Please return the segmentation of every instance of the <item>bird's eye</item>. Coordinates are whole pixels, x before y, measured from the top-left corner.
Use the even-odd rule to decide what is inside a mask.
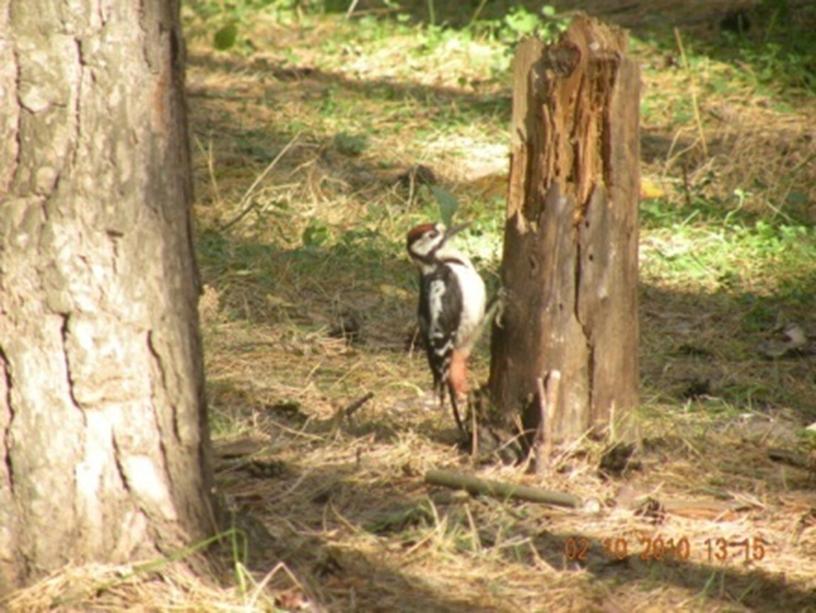
[[[429,235],[432,238],[436,238],[439,234],[437,230],[432,230]]]

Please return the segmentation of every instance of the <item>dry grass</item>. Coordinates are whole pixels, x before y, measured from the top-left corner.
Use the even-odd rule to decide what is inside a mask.
[[[330,422],[331,406],[323,419],[301,415],[293,419],[291,406],[248,406],[240,418],[255,435],[255,453],[241,461],[253,466],[270,462],[277,468],[267,481],[248,480],[245,472],[225,485],[237,504],[269,526],[278,556],[292,564],[298,577],[308,577],[317,600],[333,610],[499,610],[538,609],[543,600],[555,609],[586,610],[610,601],[621,607],[666,609],[682,605],[730,608],[738,603],[760,607],[771,599],[803,607],[815,587],[814,530],[806,531],[815,498],[809,471],[776,465],[767,458],[768,447],[791,447],[794,423],[754,413],[716,418],[702,411],[643,416],[645,446],[642,469],[630,472],[623,481],[602,479],[596,471],[602,444],[588,441],[561,457],[542,478],[526,475],[517,468],[473,466],[454,446],[449,422],[422,412],[414,401],[410,413],[377,401],[363,409],[351,423]],[[464,496],[427,488],[421,481],[425,470],[445,465],[491,478],[540,485],[603,501],[599,513],[572,512]],[[706,539],[742,540],[747,537],[764,539],[764,559],[745,564],[742,551],[732,547],[726,564],[708,558]],[[643,540],[658,538],[690,541],[692,553],[688,561],[640,561]],[[635,513],[642,498],[650,496],[669,506],[667,518],[659,523]],[[590,539],[590,555],[583,565],[565,558],[567,539]],[[601,545],[607,538],[626,538],[632,557],[619,563]],[[316,397],[308,407],[320,405]]]
[[[433,409],[423,357],[407,351],[414,319],[414,272],[401,255],[404,230],[436,210],[427,190],[403,176],[422,163],[463,203],[459,215],[477,222],[465,241],[490,280],[495,280],[505,184],[508,99],[506,76],[493,74],[494,44],[487,40],[433,39],[427,31],[392,31],[329,17],[284,20],[260,16],[252,19],[255,53],[214,53],[193,17],[188,80],[195,147],[200,264],[206,285],[201,310],[218,483],[238,530],[249,535],[248,558],[227,548],[218,554],[227,571],[201,581],[173,563],[158,569],[84,567],[67,570],[17,594],[7,604],[14,610],[76,609],[416,611],[617,610],[816,610],[816,477],[801,426],[816,415],[813,355],[805,353],[767,361],[756,348],[791,320],[816,337],[812,306],[790,299],[789,287],[813,288],[812,274],[747,242],[725,222],[751,214],[768,223],[813,217],[812,209],[795,204],[816,201],[816,105],[811,97],[790,109],[776,96],[750,87],[735,66],[699,54],[691,57],[703,136],[690,106],[690,73],[652,43],[634,47],[644,64],[643,173],[661,197],[643,232],[642,343],[643,406],[636,416],[644,442],[638,466],[613,479],[599,475],[598,464],[612,438],[583,440],[562,450],[542,477],[517,467],[475,463],[457,447],[452,418]],[[439,466],[568,492],[599,502],[599,509],[570,511],[474,497],[425,485],[423,473]],[[689,559],[641,560],[643,547],[659,537],[690,544]],[[736,543],[746,538],[764,541],[763,558],[746,560],[742,547],[732,544],[725,562],[709,557],[708,543]],[[770,459],[769,449],[794,450],[803,461],[798,467]],[[620,560],[603,546],[608,538],[625,540],[629,554]],[[370,391],[374,397],[346,420],[340,411]],[[488,357],[484,345],[476,359],[476,376],[484,380]],[[565,554],[587,539],[587,559],[573,560]],[[350,340],[341,333],[350,321],[358,331]]]

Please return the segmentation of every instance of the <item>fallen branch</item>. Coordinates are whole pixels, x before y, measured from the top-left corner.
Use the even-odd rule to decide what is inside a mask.
[[[503,482],[483,480],[472,476],[444,470],[431,470],[426,473],[425,479],[426,483],[457,489],[463,489],[474,495],[478,494],[507,499],[511,498],[533,502],[576,508],[582,507],[582,501],[577,497],[567,493],[545,490],[534,487]]]
[[[805,469],[811,468],[811,462],[806,455],[788,449],[776,448],[770,448],[767,452],[768,456],[771,460],[792,466]]]

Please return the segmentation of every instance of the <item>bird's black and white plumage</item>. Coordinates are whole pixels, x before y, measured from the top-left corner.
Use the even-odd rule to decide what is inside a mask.
[[[463,227],[447,229],[443,224],[423,224],[412,229],[407,235],[407,247],[409,254],[420,270],[420,291],[418,309],[419,324],[434,382],[434,386],[442,405],[446,392],[450,394],[454,416],[461,430],[462,425],[457,406],[459,400],[466,392],[466,361],[476,340],[485,311],[486,293],[483,281],[468,258],[448,244],[449,239]]]

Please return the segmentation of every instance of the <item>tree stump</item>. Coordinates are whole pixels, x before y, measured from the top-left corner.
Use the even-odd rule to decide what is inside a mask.
[[[639,67],[627,55],[626,33],[582,15],[575,18],[558,43],[547,47],[536,39],[522,42],[515,56],[510,179],[501,276],[506,295],[502,318],[493,328],[489,390],[492,402],[508,423],[520,413],[526,431],[534,432],[541,418],[535,382],[553,369],[562,372],[560,395],[553,413],[553,439],[571,439],[620,415],[638,402],[638,337],[637,292],[639,161]]]

